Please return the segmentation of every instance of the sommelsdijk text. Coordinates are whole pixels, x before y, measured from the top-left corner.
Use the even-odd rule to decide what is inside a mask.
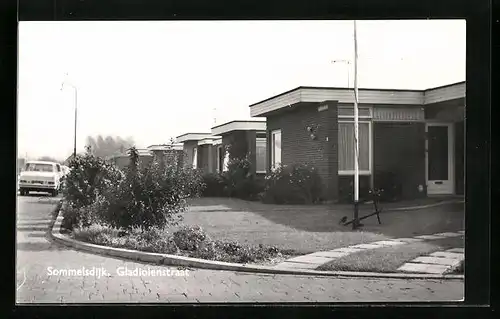
[[[49,276],[94,276],[98,278],[105,277],[109,276],[109,274],[105,268],[101,267],[94,267],[88,268],[83,266],[79,268],[62,268],[60,269],[52,267],[47,267],[47,272]]]

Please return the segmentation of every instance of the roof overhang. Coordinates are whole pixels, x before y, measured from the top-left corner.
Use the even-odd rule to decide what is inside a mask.
[[[219,135],[226,134],[233,131],[241,130],[248,131],[246,130],[266,131],[266,120],[264,117],[263,119],[245,120],[237,120],[229,122],[216,126],[212,128],[212,134]]]
[[[222,139],[221,138],[220,136],[212,136],[212,137],[197,141],[199,146],[204,145],[215,145],[215,142]]]
[[[437,103],[444,102],[457,99],[465,98],[466,94],[466,82],[461,82],[455,84],[429,89],[424,92],[424,105],[434,104]]]
[[[179,143],[183,143],[189,141],[198,141],[204,139],[209,138],[213,135],[210,133],[188,133],[181,135],[176,138],[176,142]]]
[[[388,105],[403,105],[410,106],[425,105],[458,98],[465,97],[465,82],[461,82],[445,86],[424,90],[401,90],[379,89],[358,89],[359,104],[366,104],[375,105],[379,104]],[[336,101],[340,104],[354,104],[354,94],[352,89],[342,88],[320,87],[299,87],[257,103],[250,105],[250,114],[252,117],[265,116],[275,111],[294,106],[300,103],[319,103],[330,100]]]

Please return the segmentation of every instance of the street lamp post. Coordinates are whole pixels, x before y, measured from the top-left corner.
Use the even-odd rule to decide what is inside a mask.
[[[70,83],[69,83],[65,81],[62,84],[61,88],[61,92],[63,90],[65,85],[67,85],[73,88],[74,90],[74,102],[75,106],[74,113],[75,111],[74,120],[74,146],[73,155],[75,159],[76,157],[76,150],[77,130],[77,117],[78,97],[78,91],[76,87]]]

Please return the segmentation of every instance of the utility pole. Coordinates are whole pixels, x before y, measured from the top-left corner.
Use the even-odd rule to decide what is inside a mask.
[[[353,230],[358,228],[360,226],[359,223],[359,133],[358,102],[359,98],[358,93],[358,86],[357,79],[358,81],[357,66],[358,55],[357,38],[357,34],[356,21],[354,21],[354,86],[354,132],[355,142],[354,157],[355,155],[354,164],[354,220],[352,224]]]
[[[76,158],[76,150],[77,130],[77,118],[78,98],[78,89],[74,85],[70,83],[65,80],[62,84],[61,88],[61,92],[63,90],[65,85],[68,85],[74,89],[74,142],[73,157]],[[66,75],[67,77],[67,72]]]

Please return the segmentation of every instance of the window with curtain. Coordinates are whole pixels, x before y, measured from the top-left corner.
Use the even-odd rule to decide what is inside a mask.
[[[276,131],[272,131],[271,136],[272,147],[271,148],[272,153],[271,156],[271,160],[272,168],[274,168],[279,164],[281,163],[281,152],[282,148],[281,141],[281,130],[274,130]]]
[[[354,136],[354,122],[339,122],[338,141],[339,172],[339,173],[350,174],[354,174],[354,159],[355,161],[354,152],[355,145]],[[365,122],[359,122],[359,169],[361,174],[370,174],[370,124]]]
[[[196,169],[197,167],[197,147],[194,147],[193,150],[193,160],[192,165],[193,169]]]
[[[256,138],[256,172],[261,173],[265,173],[266,171],[266,142],[266,138]]]

